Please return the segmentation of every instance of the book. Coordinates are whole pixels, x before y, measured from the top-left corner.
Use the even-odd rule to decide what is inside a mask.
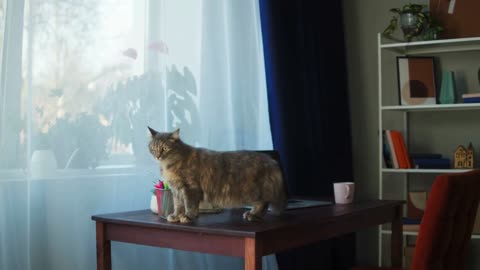
[[[447,169],[451,168],[451,163],[450,159],[446,158],[413,158],[413,161],[415,168],[434,169]]]
[[[405,224],[401,227],[403,227],[403,231],[411,231],[418,232],[420,228],[420,224]]]
[[[403,225],[402,226],[404,231],[418,231],[421,223],[421,218],[413,218],[406,217],[402,218],[402,220]]]
[[[405,163],[406,168],[412,168],[412,167],[408,153],[408,151],[406,145],[405,140],[401,132],[397,131],[392,131],[394,132],[394,136],[398,138],[396,139],[400,144],[401,152],[401,156]]]
[[[428,158],[426,159],[433,158],[442,158],[442,156],[441,154],[431,153],[414,153],[409,156],[413,159],[419,159]]]
[[[382,133],[383,151],[383,156],[386,168],[393,168],[393,165],[391,155],[391,151],[388,144],[385,130],[383,130]]]
[[[465,98],[463,99],[463,103],[480,103],[480,97],[478,98]]]
[[[462,98],[480,98],[480,93],[464,93],[466,94],[462,94]]]
[[[390,150],[393,167],[394,168],[399,168],[399,166],[396,153],[395,154],[395,149],[393,144],[392,135],[391,137],[391,132],[390,130],[386,130],[386,133],[388,145]]]
[[[419,218],[415,218],[403,217],[402,219],[402,223],[405,224],[411,224],[409,225],[416,224],[421,224],[421,220],[423,219]]]
[[[395,130],[391,130],[392,141],[393,141],[395,152],[397,159],[399,167],[399,168],[406,169],[408,168],[408,164],[406,155],[402,147],[402,139],[399,134],[401,133]]]

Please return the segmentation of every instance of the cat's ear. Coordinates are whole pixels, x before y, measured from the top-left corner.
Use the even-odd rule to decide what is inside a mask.
[[[172,139],[175,141],[179,139],[179,135],[180,129],[177,129],[173,132],[172,133],[170,137]]]
[[[158,132],[148,126],[148,128],[153,138]]]

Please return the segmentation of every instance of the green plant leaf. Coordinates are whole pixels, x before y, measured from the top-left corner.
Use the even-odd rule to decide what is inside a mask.
[[[391,11],[390,12],[398,14],[400,14],[401,10],[398,8],[393,8],[389,10]]]

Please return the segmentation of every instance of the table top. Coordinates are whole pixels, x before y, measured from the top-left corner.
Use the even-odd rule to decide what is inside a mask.
[[[372,200],[370,201],[363,201],[345,205],[337,204],[307,208],[290,210],[284,212],[283,216],[274,216],[267,214],[261,222],[251,222],[245,221],[242,217],[242,213],[246,211],[245,209],[225,209],[221,213],[213,214],[200,214],[198,218],[192,223],[188,224],[170,223],[148,210],[143,210],[95,215],[91,218],[98,222],[129,225],[179,231],[220,235],[244,237],[257,237],[266,232],[279,229],[298,228],[302,224],[318,225],[329,223],[343,219],[347,220],[352,217],[360,215],[366,215],[373,210],[392,208],[403,204],[405,201],[391,200]]]

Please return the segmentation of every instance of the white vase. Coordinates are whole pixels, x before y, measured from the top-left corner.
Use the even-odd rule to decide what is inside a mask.
[[[152,195],[151,197],[150,204],[150,208],[153,213],[158,214],[158,208],[157,199],[156,195]]]
[[[57,167],[57,162],[54,154],[52,150],[37,150],[33,152],[31,160],[31,177],[36,179],[47,178],[52,176],[56,173]]]

